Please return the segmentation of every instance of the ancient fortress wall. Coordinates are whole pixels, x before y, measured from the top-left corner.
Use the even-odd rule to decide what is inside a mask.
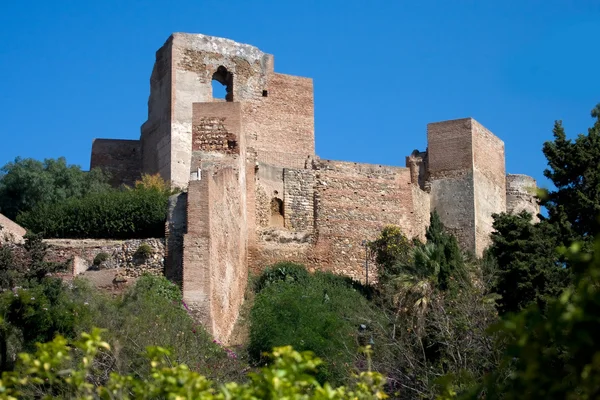
[[[141,158],[142,160],[141,142],[137,140],[99,139],[94,139],[92,146],[90,168],[100,168],[109,173],[111,177],[110,182],[114,185],[124,184],[129,185],[133,185],[141,176]]]
[[[314,155],[315,148],[314,139],[314,108],[312,79],[275,73],[268,74],[268,81],[260,96],[243,104],[244,126],[249,148],[255,152],[257,161],[262,163],[293,168],[303,168],[308,157]]]
[[[481,256],[483,251],[490,245],[493,220],[492,215],[506,211],[506,180],[504,146],[503,142],[475,120],[471,119],[473,139],[473,159],[474,181],[475,215],[475,254]]]
[[[539,204],[536,197],[535,197],[537,186],[535,179],[529,176],[520,174],[508,174],[506,177],[506,204],[507,212],[514,213],[518,213],[522,211],[526,211],[532,214],[534,221],[538,221],[537,213],[538,215],[540,211]]]
[[[318,234],[318,241],[325,250],[328,256],[321,268],[358,279],[364,279],[365,250],[361,243],[366,240],[374,240],[385,225],[399,225],[409,237],[414,236],[415,230],[413,214],[412,188],[409,169],[404,168],[326,160],[322,160],[317,163],[316,181],[317,198],[315,223]]]
[[[475,210],[473,164],[473,140],[471,128],[471,118],[428,124],[427,128],[428,136],[428,163],[431,186],[431,209],[436,209],[444,225],[456,236],[463,247],[467,249],[475,249]]]
[[[304,263],[310,270],[326,270],[364,280],[365,249],[362,242],[375,239],[385,225],[399,225],[407,236],[423,239],[432,211],[437,211],[446,227],[456,235],[463,248],[480,255],[489,242],[493,213],[537,208],[535,201],[525,188],[536,182],[520,176],[505,176],[504,143],[471,117],[427,125],[428,148],[424,151],[416,150],[406,158],[406,168],[320,159],[315,153],[313,84],[312,79],[274,73],[274,57],[252,46],[205,35],[174,33],[157,53],[151,80],[147,122],[142,127],[139,158],[125,160],[120,149],[112,150],[113,141],[95,143],[92,163],[108,170],[158,173],[185,192],[171,199],[166,230],[166,276],[182,285],[186,302],[214,336],[227,341],[241,303],[248,272],[258,273],[268,265],[284,260]],[[214,99],[212,91],[213,80],[226,87],[226,99]],[[371,270],[370,281],[376,280],[376,271]]]
[[[240,183],[241,172],[229,166],[206,175],[200,180],[189,182],[187,213],[187,232],[184,236],[183,277],[183,297],[188,307],[215,337],[227,339],[236,320],[243,300],[247,279],[247,228],[243,204],[245,198],[243,189]]]
[[[142,150],[142,171],[149,174],[159,173],[166,180],[171,180],[171,138],[170,134],[172,106],[172,38],[169,38],[165,44],[156,52],[156,57],[150,80],[150,94],[148,100],[148,120],[142,125],[140,138]]]

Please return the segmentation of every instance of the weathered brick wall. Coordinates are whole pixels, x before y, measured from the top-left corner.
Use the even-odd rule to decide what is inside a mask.
[[[473,146],[471,124],[471,118],[462,119],[428,124],[428,158],[429,176],[431,188],[431,209],[437,211],[442,221],[451,232],[456,235],[463,248],[475,251],[475,204],[473,182]]]
[[[386,225],[396,225],[401,227],[408,237],[419,235],[421,228],[415,226],[413,195],[413,186],[410,180],[410,172],[408,168],[392,167],[325,160],[316,161],[316,188],[317,194],[316,215],[317,247],[321,256],[319,268],[328,270],[358,279],[364,280],[364,249],[361,245],[362,240],[374,240]]]
[[[92,146],[90,168],[99,168],[109,173],[111,177],[110,183],[116,187],[122,184],[132,185],[141,177],[142,157],[141,142],[137,140],[99,139],[94,139]]]
[[[314,198],[315,172],[311,169],[292,169],[286,168],[283,173],[284,195],[284,209],[285,225],[287,229],[294,231],[312,232],[314,225]]]
[[[0,215],[0,245],[7,243],[23,243],[23,237],[26,233],[26,230],[19,225],[8,218],[1,214]]]
[[[428,124],[428,162],[431,193],[431,208],[437,211],[442,221],[450,231],[456,235],[463,248],[480,256],[489,243],[489,235],[492,230],[492,214],[502,212],[506,210],[504,147],[503,142],[472,118],[461,119]]]
[[[192,135],[192,151],[215,151],[226,154],[239,154],[240,151],[236,135],[228,131],[224,124],[226,117],[200,117],[198,121],[194,123]]]
[[[506,180],[504,146],[503,142],[475,120],[472,120],[473,148],[474,186],[475,210],[475,252],[479,257],[490,244],[490,235],[493,230],[492,226],[493,222],[492,214],[506,211]]]
[[[539,204],[536,195],[537,184],[534,178],[521,174],[508,174],[506,177],[506,192],[507,212],[516,214],[523,210],[532,214],[536,223],[539,219],[536,214],[539,214],[540,210]]]
[[[156,52],[155,61],[150,79],[150,92],[148,100],[148,120],[141,126],[142,168],[143,173],[155,174],[159,172],[166,181],[171,181],[171,138],[170,133],[172,97],[171,89],[172,83],[172,38],[170,37],[162,47]]]
[[[259,163],[256,167],[255,178],[256,182],[255,204],[256,226],[260,228],[266,228],[275,225],[282,227],[284,222],[283,216],[279,222],[272,216],[271,202],[275,199],[282,201],[284,200],[284,168],[282,167]]]
[[[276,73],[268,74],[267,96],[250,99],[243,104],[244,131],[246,135],[248,146],[256,152],[257,160],[267,164],[295,168],[304,168],[307,158],[314,156],[315,147],[314,140],[314,108],[312,79],[287,75]]]
[[[227,341],[238,315],[243,299],[247,278],[247,226],[245,216],[245,177],[241,177],[245,172],[228,167],[213,171],[207,171],[200,180],[190,181],[188,189],[187,225],[188,230],[184,237],[183,276],[183,292],[184,300],[195,315],[207,328],[212,335],[221,340]]]

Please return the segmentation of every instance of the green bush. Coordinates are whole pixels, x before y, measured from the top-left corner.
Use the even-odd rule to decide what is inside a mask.
[[[257,278],[254,284],[254,291],[257,293],[261,291],[266,287],[276,282],[282,281],[293,282],[303,282],[309,279],[310,275],[303,265],[291,262],[279,262],[265,269],[263,273]]]
[[[164,237],[164,226],[166,218],[169,192],[151,189],[137,188],[132,190],[117,190],[113,189],[90,194],[82,198],[71,198],[59,203],[48,203],[38,204],[32,211],[21,213],[16,220],[27,229],[39,233],[43,233],[45,238],[105,238],[118,239]]]
[[[263,280],[269,282],[256,296],[250,315],[250,332],[249,355],[254,362],[263,362],[262,354],[277,346],[290,345],[301,351],[310,350],[325,361],[320,370],[318,377],[320,381],[343,382],[350,376],[350,371],[354,369],[354,362],[359,349],[358,336],[360,324],[367,325],[372,331],[377,325],[376,320],[379,316],[378,312],[370,306],[366,298],[350,286],[346,280],[328,273],[309,274],[295,265],[293,271],[303,279],[276,279],[270,280],[263,276]],[[266,271],[264,275],[273,276],[273,269]]]
[[[147,259],[153,254],[153,250],[151,246],[146,243],[142,243],[137,249],[134,254],[134,257],[139,258],[146,260]]]
[[[105,252],[101,252],[96,255],[93,261],[93,265],[96,266],[98,266],[103,262],[107,261],[109,258],[109,254]]]

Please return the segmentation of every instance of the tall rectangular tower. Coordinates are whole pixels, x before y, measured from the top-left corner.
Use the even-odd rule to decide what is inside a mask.
[[[504,144],[501,140],[472,118],[467,118],[428,124],[428,159],[429,177],[431,184],[431,207],[437,211],[442,221],[451,232],[455,234],[465,249],[481,255],[489,243],[489,235],[492,230],[492,214],[506,211]]]
[[[174,33],[156,53],[156,60],[150,81],[151,85],[148,103],[148,119],[141,127],[142,173],[159,173],[174,186],[186,187],[189,179],[192,144],[192,104],[207,102],[241,102],[242,120],[241,128],[246,139],[249,155],[276,165],[297,167],[307,158],[314,155],[313,88],[311,79],[274,73],[274,56],[263,52],[254,46],[238,43],[231,40],[198,34]],[[226,98],[214,98],[212,87],[214,81],[226,88]]]

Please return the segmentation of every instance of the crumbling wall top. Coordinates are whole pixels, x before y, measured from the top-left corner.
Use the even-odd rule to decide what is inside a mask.
[[[272,56],[251,45],[236,42],[230,39],[200,34],[180,33],[172,33],[171,37],[175,43],[183,45],[184,47],[199,51],[205,52],[218,53],[226,56],[243,58],[252,64],[257,61],[263,61],[265,56],[272,57]]]

